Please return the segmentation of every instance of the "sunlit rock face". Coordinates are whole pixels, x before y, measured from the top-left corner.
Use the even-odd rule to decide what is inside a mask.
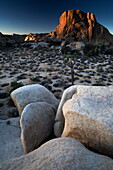
[[[37,41],[38,40],[36,34],[33,34],[31,33],[26,36],[25,41]]]
[[[82,10],[68,10],[63,13],[60,18],[60,24],[56,27],[54,31],[49,34],[49,36],[61,39],[66,39],[70,41],[71,40],[77,41],[92,42],[99,43],[104,42],[113,43],[113,35],[109,33],[109,31],[104,27],[98,23],[96,19],[94,14],[90,13],[86,13],[81,11]]]
[[[48,33],[43,33],[35,34],[31,33],[26,36],[24,41],[30,41],[37,42]]]

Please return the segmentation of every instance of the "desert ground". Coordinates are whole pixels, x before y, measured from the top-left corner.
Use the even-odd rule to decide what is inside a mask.
[[[42,47],[37,47],[35,43],[28,44],[23,42],[20,47],[16,47],[6,48],[0,50],[0,119],[6,119],[12,117],[18,117],[18,112],[12,101],[11,102],[10,94],[14,87],[10,83],[15,82],[25,85],[30,84],[40,84],[46,87],[60,100],[62,93],[67,87],[71,86],[71,70],[64,62],[63,56],[60,50],[60,46]],[[76,57],[74,68],[75,75],[75,79],[74,84],[77,85],[90,85],[95,86],[103,85],[107,86],[113,84],[113,55],[105,55],[88,57],[80,55]]]

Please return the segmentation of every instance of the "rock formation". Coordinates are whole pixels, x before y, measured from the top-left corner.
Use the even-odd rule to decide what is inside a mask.
[[[0,153],[1,160],[0,169],[4,170],[9,169],[55,169],[84,169],[100,169],[104,170],[109,169],[109,170],[113,169],[113,159],[106,157],[109,156],[113,158],[113,119],[112,121],[113,113],[113,86],[106,87],[100,86],[82,86],[78,85],[72,86],[65,90],[62,97],[57,113],[55,126],[54,126],[55,112],[57,109],[58,101],[44,86],[37,84],[32,85],[28,85],[17,89],[10,94],[17,107],[20,112],[21,117],[14,119],[9,119],[6,121],[1,121],[1,127],[0,131],[1,135],[1,141],[0,139],[1,149],[0,147],[1,155]],[[56,136],[62,136],[62,138],[54,139],[44,144],[45,141],[50,140],[53,135],[53,127],[54,127]],[[96,153],[92,152],[85,148],[86,147],[104,155],[108,155],[106,156],[100,155]],[[21,137],[22,147],[20,141],[20,129],[21,126]],[[29,154],[24,155],[23,151],[23,150]],[[3,128],[6,128],[5,136]],[[19,121],[20,119],[20,128],[18,120]],[[8,160],[11,158],[13,160]],[[21,155],[24,156],[19,157]],[[35,148],[39,147],[38,149]],[[32,150],[36,149],[35,151]]]
[[[61,39],[65,39],[68,41],[81,41],[85,42],[102,43],[113,43],[113,35],[109,33],[109,32],[105,27],[98,23],[96,19],[94,14],[90,13],[86,13],[81,11],[82,10],[68,10],[63,13],[60,18],[60,23],[56,28],[56,29],[48,35],[51,37],[53,37]]]
[[[96,86],[91,87],[89,86],[73,86],[66,90],[59,106],[56,118],[55,133],[57,136],[61,132],[63,125],[63,120],[65,120],[65,124],[62,136],[68,137],[72,137],[80,141],[86,146],[106,155],[113,157],[113,123],[112,119],[113,113],[113,86],[106,87]],[[63,116],[62,113],[62,109],[63,111]]]

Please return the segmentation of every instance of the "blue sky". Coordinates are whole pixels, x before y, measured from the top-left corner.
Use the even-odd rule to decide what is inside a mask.
[[[49,32],[53,31],[55,28],[59,23],[59,18],[62,13],[67,10],[72,9],[79,9],[85,12],[91,12],[95,14],[96,16],[97,21],[104,26],[113,34],[113,1],[111,0],[106,0],[108,1],[102,0],[92,0],[94,1],[88,0],[79,0],[81,1],[75,0],[59,0],[55,1],[49,0],[0,0],[0,32],[12,34],[13,33],[18,33],[25,34],[23,33],[29,34],[27,33]]]

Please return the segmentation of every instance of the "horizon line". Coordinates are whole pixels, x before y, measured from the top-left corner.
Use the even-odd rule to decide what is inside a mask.
[[[10,33],[2,32],[0,31],[2,34],[7,35],[19,34],[20,35],[26,35],[31,34],[29,33],[36,34],[47,33],[51,33],[53,31],[47,32],[22,32],[24,33],[20,32],[8,32]],[[112,32],[108,30],[110,34],[112,34],[113,36],[113,32]]]
[[[18,33],[18,32],[9,32],[10,33],[2,32],[0,31],[1,33],[5,35],[13,35],[13,34],[26,35],[26,34],[28,35],[29,34],[32,33],[32,34],[50,33],[50,32],[27,32],[25,33],[24,31],[23,33]],[[52,31],[51,32],[52,32]]]

